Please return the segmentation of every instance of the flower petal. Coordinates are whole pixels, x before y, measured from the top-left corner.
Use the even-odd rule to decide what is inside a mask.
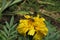
[[[43,36],[41,33],[36,33],[33,38],[33,40],[42,40]]]
[[[31,28],[28,33],[28,35],[29,35],[33,36],[35,32],[34,28]]]

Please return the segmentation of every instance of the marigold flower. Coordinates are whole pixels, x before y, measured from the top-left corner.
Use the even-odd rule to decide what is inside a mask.
[[[28,15],[27,16],[25,15],[25,18],[27,18],[27,19],[22,19],[20,20],[20,24],[17,26],[17,29],[19,33],[26,36],[26,34],[29,35],[33,36],[33,40],[42,40],[43,37],[47,35],[48,32],[48,28],[46,27],[46,24],[44,23],[45,19],[41,17],[40,19],[39,15],[37,15],[37,17],[32,17]],[[34,36],[33,35],[34,35]]]

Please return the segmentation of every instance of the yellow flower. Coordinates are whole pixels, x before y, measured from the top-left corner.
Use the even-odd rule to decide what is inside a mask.
[[[31,28],[28,33],[28,35],[32,35],[33,36],[35,32],[34,28]]]
[[[23,35],[30,35],[34,37],[33,38],[33,40],[42,40],[43,37],[47,35],[48,31],[48,27],[47,29],[45,22],[44,24],[45,19],[42,17],[40,18],[38,14],[37,17],[32,17],[28,15],[25,15],[25,18],[27,19],[22,19],[21,18],[20,23],[17,27],[18,32]],[[33,36],[33,35],[34,35],[35,36]]]

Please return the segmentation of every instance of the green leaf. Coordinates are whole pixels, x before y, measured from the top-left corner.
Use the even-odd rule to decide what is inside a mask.
[[[0,19],[2,15],[2,12],[9,6],[12,1],[9,1],[7,4],[7,0],[2,0],[2,5],[0,11]]]
[[[17,3],[23,1],[21,0],[14,0],[10,5],[10,6]]]
[[[16,35],[11,36],[9,39],[12,39],[18,36]]]
[[[43,4],[47,4],[55,6],[55,4],[53,3],[41,1],[38,1],[38,3]]]
[[[10,35],[15,35],[13,34],[17,33],[17,30],[14,30],[13,33],[12,31]]]
[[[0,19],[2,15],[2,11],[6,4],[6,0],[2,0],[2,4],[0,8]]]
[[[14,18],[13,15],[10,21],[10,28],[13,24],[14,22]]]
[[[7,0],[2,0],[2,5],[0,9],[0,18],[1,18],[3,10],[4,11],[7,8],[13,5],[13,4],[15,4],[21,1],[21,0],[14,0],[14,1],[13,0],[10,0],[8,3]],[[13,1],[13,2],[12,2]]]
[[[2,6],[1,10],[2,12],[9,6],[12,1],[9,1],[9,2]]]
[[[18,36],[18,40],[23,40],[23,36],[19,35]]]
[[[1,8],[3,9],[5,6],[7,2],[7,0],[2,0],[2,4]]]
[[[9,31],[5,25],[3,28],[3,29],[7,35],[8,33],[9,35]]]
[[[1,31],[1,35],[4,35],[4,37],[8,38],[6,33],[5,32],[1,30],[0,33]]]
[[[60,35],[59,32],[60,34],[60,31],[57,31],[56,27],[51,24],[49,23],[51,22],[46,21],[45,22],[47,25],[49,31],[47,35],[44,39],[45,40],[57,40],[60,36],[57,36]]]
[[[31,14],[29,12],[25,11],[19,11],[15,14],[23,15],[28,14]]]
[[[3,39],[1,40],[6,40],[6,38],[0,34],[0,37]]]
[[[13,22],[14,18],[13,15],[10,21],[10,25],[8,22],[4,22],[7,24],[3,26],[3,30],[0,30],[0,34],[3,34],[1,35],[0,36],[0,37],[5,39],[8,40],[12,40],[16,39],[17,35],[17,31],[15,27],[16,27],[17,24],[14,25],[13,23],[14,21]],[[11,27],[10,28],[10,26],[11,26]]]
[[[17,24],[13,25],[10,29],[11,32],[14,28],[15,28]]]
[[[6,26],[9,30],[10,28],[10,27],[7,21],[5,22],[6,24]]]

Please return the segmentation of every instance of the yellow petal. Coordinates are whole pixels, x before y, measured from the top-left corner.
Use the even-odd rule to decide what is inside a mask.
[[[45,21],[45,20],[42,16],[42,18],[39,19]]]
[[[44,34],[45,37],[47,35],[48,31],[47,27],[42,27],[42,29],[41,27],[39,31],[43,34]]]
[[[29,21],[25,19],[26,20],[21,20],[18,22],[23,23],[27,23]]]
[[[42,30],[41,28],[41,33],[45,35],[46,36],[48,32],[48,29],[47,28],[43,28]]]
[[[19,28],[23,28],[24,26],[24,24],[22,23],[18,25],[17,28],[18,29]]]
[[[41,33],[36,33],[33,38],[33,40],[42,40],[43,36]]]
[[[23,35],[27,35],[26,34],[29,29],[27,28],[23,28],[21,29],[17,29],[18,32]]]
[[[30,29],[28,33],[28,35],[29,35],[33,36],[35,32],[35,30],[34,29]]]

